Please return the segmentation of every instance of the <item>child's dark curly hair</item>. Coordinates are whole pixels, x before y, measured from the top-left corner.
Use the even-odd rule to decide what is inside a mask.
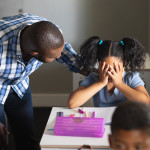
[[[140,130],[145,131],[150,137],[150,107],[144,103],[136,101],[129,101],[129,100],[120,104],[116,109],[112,117],[111,127],[111,131],[113,135],[114,134],[121,129],[129,131],[134,130]]]
[[[122,60],[126,71],[129,70],[134,71],[143,67],[145,62],[145,50],[141,43],[135,39],[134,38],[126,37],[124,38],[120,41],[114,41],[106,40],[102,42],[100,38],[97,36],[93,36],[95,37],[91,37],[81,46],[80,51],[80,64],[83,66],[82,71],[83,72],[86,74],[88,73],[95,68],[95,64],[99,61],[103,61],[105,58],[109,56],[120,57]]]

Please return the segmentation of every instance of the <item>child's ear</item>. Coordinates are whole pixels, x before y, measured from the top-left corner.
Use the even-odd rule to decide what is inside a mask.
[[[113,148],[112,143],[112,135],[109,134],[108,137],[110,147]]]

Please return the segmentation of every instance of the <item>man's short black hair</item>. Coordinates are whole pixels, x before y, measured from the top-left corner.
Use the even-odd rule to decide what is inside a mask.
[[[116,109],[112,117],[111,129],[112,133],[112,134],[121,129],[128,130],[146,130],[146,131],[150,137],[150,107],[146,104],[141,102],[137,102],[129,101],[128,99],[128,101],[121,103]]]
[[[39,21],[41,22],[37,22],[33,24],[32,24],[29,30],[29,38],[32,42],[32,44],[35,50],[39,52],[40,53],[46,53],[47,51],[57,49],[63,46],[64,42],[64,39],[62,34],[59,28],[54,24],[48,21]]]

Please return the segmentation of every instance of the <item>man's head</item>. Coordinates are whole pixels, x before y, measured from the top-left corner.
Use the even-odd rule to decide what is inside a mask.
[[[118,106],[114,113],[112,118],[111,129],[112,134],[109,136],[110,146],[115,150],[150,150],[150,107],[144,103],[138,102],[127,101]]]
[[[43,62],[52,62],[55,58],[60,57],[62,51],[64,47],[64,40],[61,32],[58,28],[57,26],[50,22],[46,21],[40,21],[42,22],[38,22],[26,27],[21,33],[21,48],[24,54],[25,53],[26,55],[30,55],[34,57]]]

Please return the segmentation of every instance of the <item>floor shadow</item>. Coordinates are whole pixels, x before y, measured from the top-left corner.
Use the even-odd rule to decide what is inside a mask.
[[[37,142],[39,143],[41,139],[43,133],[48,119],[51,111],[51,107],[37,107],[33,108],[34,112],[35,128],[35,134]],[[15,150],[15,148],[14,139],[10,129],[9,124],[8,125],[8,129],[10,133],[8,139],[8,149],[6,150]],[[40,147],[37,149],[40,150]]]

